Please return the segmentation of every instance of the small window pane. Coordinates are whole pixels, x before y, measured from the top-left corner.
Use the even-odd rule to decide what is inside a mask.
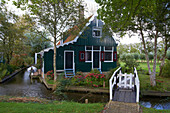
[[[106,45],[105,50],[112,50],[112,46],[107,46]]]
[[[94,45],[93,50],[100,50],[100,46],[95,46]]]
[[[105,61],[111,61],[112,59],[112,52],[105,52]]]
[[[101,34],[100,30],[93,30],[93,36],[101,36]]]
[[[86,57],[86,61],[91,61],[91,51],[86,51],[85,57],[86,55],[85,59]]]
[[[92,50],[92,46],[86,46],[86,50]]]

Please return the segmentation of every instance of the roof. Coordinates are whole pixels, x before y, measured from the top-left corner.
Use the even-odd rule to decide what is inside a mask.
[[[74,43],[75,42],[77,42],[77,40],[79,37],[90,23],[95,17],[95,15],[92,15],[90,16],[86,19],[85,20],[82,24],[78,25],[76,25],[72,28],[65,32],[65,33],[69,34],[68,35],[66,39],[62,44],[61,41],[58,41],[56,48],[60,48],[59,47]],[[54,49],[54,47],[50,47],[50,48],[45,49],[38,53],[38,54],[42,53],[47,52],[52,49]],[[114,39],[113,35],[114,36],[113,32],[112,31],[112,38]]]

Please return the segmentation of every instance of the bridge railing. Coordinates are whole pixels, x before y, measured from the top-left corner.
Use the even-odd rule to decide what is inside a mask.
[[[118,73],[121,72],[121,67],[119,67],[113,74],[110,79],[109,82],[109,86],[110,90],[109,88],[110,92],[110,100],[112,100],[113,96],[112,98],[113,94],[113,89],[114,85],[117,85]],[[114,80],[114,81],[113,82],[113,80]]]
[[[136,92],[136,102],[139,102],[139,95],[140,87],[140,83],[138,75],[136,68],[134,68],[134,74],[135,78]]]

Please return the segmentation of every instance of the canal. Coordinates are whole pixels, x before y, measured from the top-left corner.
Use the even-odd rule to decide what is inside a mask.
[[[92,103],[100,102],[105,103],[109,101],[109,95],[105,94],[93,94],[89,93],[87,94],[75,92],[68,92],[62,93],[65,95],[63,96],[58,96],[51,91],[52,90],[47,90],[47,89],[44,84],[43,84],[38,80],[40,79],[34,79],[32,83],[31,82],[28,71],[22,71],[12,78],[4,83],[0,84],[0,95],[14,96],[27,97],[35,97],[44,98],[52,100],[63,100],[74,101],[84,103],[84,100],[87,99]],[[145,96],[145,97],[140,98],[140,104],[146,107],[150,108],[150,107],[158,109],[170,109],[170,98],[168,97],[163,98],[157,97],[149,97]]]

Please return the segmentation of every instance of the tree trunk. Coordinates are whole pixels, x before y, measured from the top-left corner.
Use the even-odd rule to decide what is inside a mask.
[[[54,26],[54,56],[53,61],[54,59],[53,63],[54,69],[54,81],[55,83],[57,78],[56,69],[56,50],[57,52],[56,47],[56,39],[57,41],[56,37],[57,39],[56,34],[57,36],[56,29],[57,29],[56,26],[57,28],[56,23],[57,19],[56,16],[55,17]],[[53,5],[54,11],[54,16],[55,14],[56,15],[56,8],[55,4]]]
[[[156,86],[155,75],[156,77],[156,67],[157,53],[157,41],[158,35],[158,31],[156,31],[155,39],[154,46],[154,58],[153,67],[153,71],[151,75],[150,74],[150,78],[151,86]]]
[[[165,47],[164,54],[163,54],[161,63],[160,68],[159,76],[161,76],[163,67],[165,62],[165,59],[167,51],[167,46],[168,40],[166,36],[165,37]]]
[[[142,41],[144,48],[145,56],[147,63],[147,64],[149,75],[151,75],[151,70],[150,66],[149,61],[148,53],[146,49],[146,46],[143,33],[142,31],[142,27],[141,29],[140,27],[141,37],[142,35]],[[141,23],[140,26],[141,27]]]
[[[55,82],[57,78],[56,71],[56,37],[54,40],[54,56],[53,61],[54,59],[53,63],[54,71],[54,82]]]

